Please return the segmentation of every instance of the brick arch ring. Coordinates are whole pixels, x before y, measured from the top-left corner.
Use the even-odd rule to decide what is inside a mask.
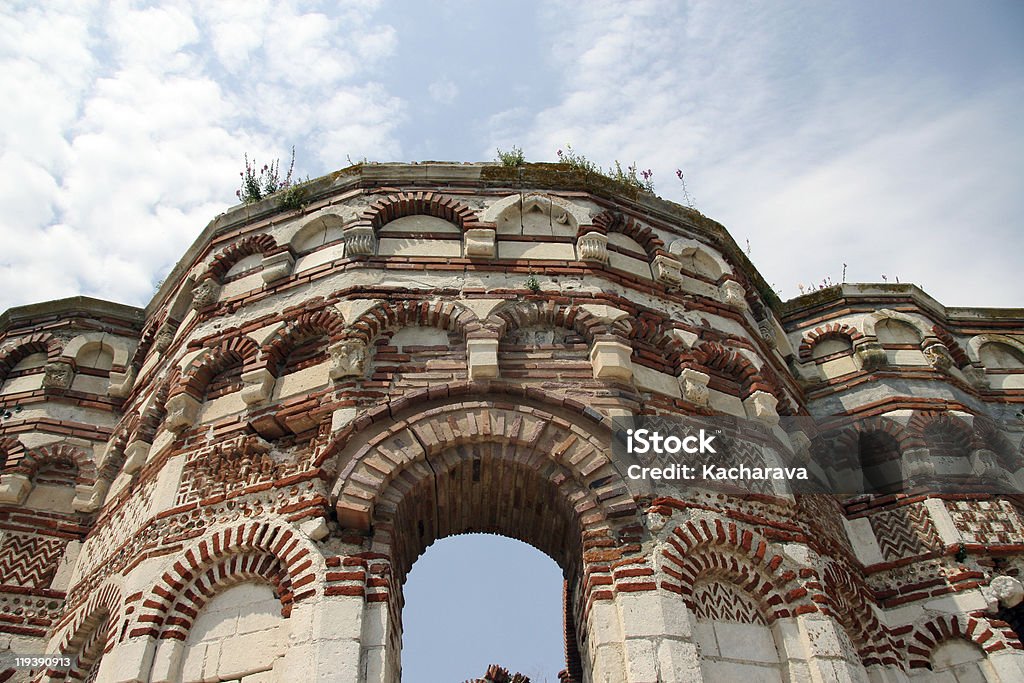
[[[435,403],[400,421],[356,438],[337,451],[337,461],[343,463],[332,491],[339,522],[346,527],[366,531],[371,527],[375,508],[393,481],[413,464],[463,445],[482,442],[512,444],[522,449],[523,462],[536,468],[545,462],[558,465],[567,480],[572,479],[582,490],[594,494],[596,519],[634,519],[638,514],[636,496],[608,454],[610,443],[604,444],[598,439],[611,434],[599,423],[588,425],[583,421],[567,419],[541,407],[478,396],[463,401]]]
[[[680,595],[693,611],[693,591],[696,583],[702,578],[712,576],[723,577],[748,593],[759,605],[767,622],[771,625],[776,619],[820,611],[814,599],[798,580],[798,568],[791,567],[782,555],[771,552],[769,542],[758,534],[740,528],[732,521],[725,523],[717,519],[711,525],[707,520],[691,521],[675,528],[666,541],[670,547],[662,549],[662,556],[673,566],[665,565],[664,570],[674,581],[662,580],[662,587]]]
[[[107,583],[90,595],[79,608],[73,611],[64,621],[64,634],[59,641],[58,652],[64,655],[80,656],[96,638],[101,638],[104,645],[103,654],[109,652],[117,642],[117,625],[121,618],[123,599],[120,590],[112,584]],[[53,670],[48,672],[49,676],[58,680],[66,675],[73,680],[83,678],[81,668],[82,662],[76,660],[71,669],[63,671]],[[106,623],[102,631],[97,630],[105,619]]]
[[[218,589],[243,581],[255,579],[268,583],[274,587],[282,604],[282,616],[289,616],[293,605],[316,594],[314,583],[318,572],[322,572],[320,556],[309,541],[290,528],[263,522],[251,522],[216,531],[184,551],[152,588],[143,603],[130,637],[184,640],[200,609]]]
[[[911,669],[931,669],[931,657],[935,650],[946,641],[954,639],[963,639],[975,644],[988,655],[1007,647],[1005,640],[999,636],[986,619],[970,617],[965,615],[947,615],[934,618],[916,627],[907,637],[905,643],[907,660]]]

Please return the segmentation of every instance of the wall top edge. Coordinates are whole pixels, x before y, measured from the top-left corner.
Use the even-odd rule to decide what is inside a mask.
[[[47,320],[68,318],[78,316],[111,318],[124,323],[131,327],[140,329],[145,319],[144,309],[124,304],[80,295],[66,298],[13,307],[0,314],[0,334],[12,328]]]

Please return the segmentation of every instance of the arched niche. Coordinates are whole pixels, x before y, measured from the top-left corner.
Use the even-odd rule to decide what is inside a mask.
[[[981,345],[978,350],[979,359],[987,369],[996,370],[1024,370],[1024,352],[1006,343],[999,341],[990,341]]]
[[[498,236],[510,236],[531,235],[574,238],[580,225],[590,223],[590,214],[588,210],[565,199],[551,195],[535,193],[510,195],[497,201],[487,208],[480,217],[482,222],[495,224]]]
[[[705,245],[695,240],[686,238],[680,238],[673,241],[669,246],[669,252],[680,262],[682,273],[715,283],[726,273],[731,272],[731,269],[721,256]]]
[[[344,218],[336,212],[322,212],[312,216],[295,232],[289,243],[292,252],[298,256],[304,256],[327,246],[339,243],[343,237]]]
[[[0,394],[9,394],[37,390],[43,386],[43,375],[47,361],[47,353],[44,351],[28,352],[10,368],[0,385]]]

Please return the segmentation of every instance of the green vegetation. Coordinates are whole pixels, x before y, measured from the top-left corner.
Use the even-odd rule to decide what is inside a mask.
[[[501,148],[497,148],[497,156],[496,161],[500,162],[505,168],[514,168],[522,166],[525,162],[525,157],[522,149],[516,146],[512,146],[511,150],[505,152]]]

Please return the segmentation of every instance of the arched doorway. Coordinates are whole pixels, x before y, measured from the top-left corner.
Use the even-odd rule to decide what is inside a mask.
[[[588,662],[601,660],[588,642],[588,604],[599,585],[587,573],[595,562],[606,572],[610,557],[621,556],[621,529],[638,525],[636,497],[612,460],[607,425],[534,405],[504,401],[465,401],[418,410],[406,417],[392,415],[375,428],[366,428],[337,454],[338,478],[332,493],[342,528],[364,534],[370,556],[388,561],[387,601],[387,628],[379,644],[364,640],[363,645],[384,657],[382,680],[396,680],[401,667],[403,587],[414,562],[434,541],[466,533],[492,533],[526,542],[554,560],[567,580],[567,666],[571,672],[587,674]]]

